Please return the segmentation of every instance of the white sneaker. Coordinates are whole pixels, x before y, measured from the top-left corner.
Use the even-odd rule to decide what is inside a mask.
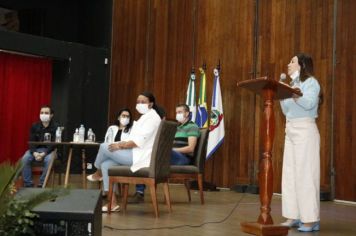
[[[120,207],[121,206],[117,205],[116,206],[111,208],[111,212],[119,212],[120,211]],[[108,211],[108,206],[106,205],[102,207],[102,212],[107,213]]]
[[[93,177],[94,175],[95,174],[90,174],[92,175],[89,175],[86,177],[88,181],[93,182],[98,182],[102,181],[103,178],[101,177],[98,179]]]

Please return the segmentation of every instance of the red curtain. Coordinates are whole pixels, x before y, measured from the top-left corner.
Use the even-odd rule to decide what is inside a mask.
[[[28,148],[29,133],[32,123],[39,121],[39,115],[40,107],[45,104],[50,104],[52,87],[52,61],[49,59],[38,58],[26,56],[11,54],[0,52],[0,163],[6,160],[14,162],[21,158],[24,153]]]

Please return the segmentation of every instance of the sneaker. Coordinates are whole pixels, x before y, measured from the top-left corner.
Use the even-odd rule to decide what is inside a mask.
[[[93,182],[98,182],[99,180],[99,182],[103,180],[103,178],[101,177],[97,178],[99,177],[97,177],[93,174],[92,174],[90,175],[89,175],[86,177],[88,181]]]
[[[304,226],[304,224],[299,227],[298,230],[298,231],[303,232],[308,232],[319,231],[320,229],[320,222],[315,222],[312,226],[308,227]]]
[[[280,225],[284,226],[293,227],[298,227],[302,226],[302,222],[298,219],[293,219],[295,220],[287,220],[287,221],[280,224]]]
[[[131,204],[135,204],[144,202],[144,195],[140,193],[136,192],[134,195],[134,196],[128,198],[128,203]]]
[[[38,188],[42,188],[43,186],[43,184],[38,184],[37,186]]]

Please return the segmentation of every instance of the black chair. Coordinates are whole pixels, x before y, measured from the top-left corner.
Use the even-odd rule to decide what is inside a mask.
[[[154,143],[151,158],[150,166],[145,168],[140,169],[134,173],[130,170],[130,166],[114,166],[108,169],[108,173],[109,177],[108,212],[110,215],[111,205],[111,201],[113,193],[113,184],[117,183],[121,183],[123,188],[122,209],[126,211],[129,184],[146,184],[150,189],[151,197],[156,217],[160,216],[159,215],[157,201],[156,189],[158,183],[163,183],[165,197],[166,203],[169,209],[169,212],[171,212],[170,196],[168,182],[171,152],[176,131],[177,123],[170,121],[162,120],[157,132]]]
[[[169,181],[183,181],[185,185],[188,194],[189,202],[191,202],[190,185],[190,180],[197,180],[200,194],[201,204],[204,204],[203,184],[204,172],[204,167],[206,154],[206,150],[208,137],[208,133],[209,133],[208,129],[200,129],[201,134],[198,141],[194,154],[194,163],[190,165],[170,165],[170,172]]]

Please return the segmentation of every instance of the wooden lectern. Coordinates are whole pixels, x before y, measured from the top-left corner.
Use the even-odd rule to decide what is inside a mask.
[[[263,147],[259,165],[259,176],[260,198],[261,205],[260,212],[257,222],[242,222],[241,227],[244,232],[256,235],[287,235],[288,233],[289,227],[277,225],[273,225],[273,220],[270,214],[271,209],[270,206],[273,190],[273,177],[272,154],[273,141],[274,137],[275,122],[273,108],[274,99],[283,99],[292,97],[293,93],[302,96],[300,91],[292,88],[288,85],[266,77],[256,79],[246,80],[237,84],[238,87],[245,88],[263,97],[264,107],[264,116],[261,122],[261,135]]]

